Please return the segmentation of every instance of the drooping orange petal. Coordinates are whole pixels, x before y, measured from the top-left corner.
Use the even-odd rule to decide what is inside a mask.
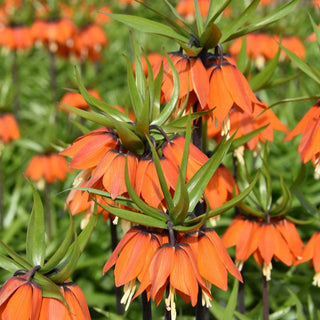
[[[209,78],[206,70],[200,58],[195,58],[197,59],[192,59],[190,60],[191,70],[191,74],[193,86],[199,101],[202,109],[203,109],[207,106],[208,102],[209,90]]]
[[[265,263],[268,264],[270,263],[275,252],[275,247],[276,231],[273,225],[269,224],[264,224],[260,226],[260,227],[262,231],[262,234],[258,248],[262,258]]]
[[[84,317],[86,320],[91,318],[90,315],[86,299],[80,287],[77,285],[73,283],[69,283],[68,288],[71,290],[75,297],[78,301],[79,306],[81,307],[82,313]]]
[[[150,292],[153,300],[158,292],[166,283],[174,266],[175,256],[175,248],[169,244],[166,244],[158,248],[151,262],[150,267],[150,278],[152,285]]]
[[[32,283],[32,300],[31,319],[38,319],[40,313],[42,301],[42,290],[40,286],[36,283]]]
[[[210,108],[215,108],[213,111],[213,115],[218,121],[220,124],[224,120],[233,105],[234,102],[231,95],[227,89],[223,74],[221,67],[216,67],[212,72],[210,80],[209,93],[208,103]]]
[[[18,288],[23,285],[27,283],[27,282],[24,277],[12,277],[4,283],[4,284],[0,289],[0,305],[2,305]]]

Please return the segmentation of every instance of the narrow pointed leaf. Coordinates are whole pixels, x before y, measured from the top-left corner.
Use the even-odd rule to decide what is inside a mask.
[[[261,29],[268,25],[281,19],[288,15],[296,6],[298,4],[299,0],[293,0],[291,1],[286,3],[280,7],[276,10],[275,10],[269,15],[263,18],[259,17],[256,21],[252,21],[250,25],[240,29],[239,31],[235,32],[227,38],[224,39],[224,41],[228,41],[242,36],[244,35]]]
[[[137,118],[136,125],[137,131],[139,135],[144,136],[148,135],[149,133],[149,126],[150,120],[149,122],[150,108],[150,95],[149,90],[147,87],[145,90],[144,104],[142,108],[142,111],[139,118]]]
[[[279,45],[285,52],[289,57],[294,64],[303,72],[313,80],[319,84],[320,84],[320,78],[318,74],[314,72],[314,71],[305,61],[300,58],[295,54],[280,44]]]
[[[125,56],[127,64],[127,79],[129,92],[131,100],[132,107],[136,118],[140,118],[139,117],[142,111],[143,102],[140,93],[137,88],[132,69],[130,60]]]
[[[253,0],[251,3],[242,13],[237,19],[235,19],[224,28],[222,32],[221,43],[225,42],[225,41],[229,40],[230,36],[252,18],[258,5],[260,1],[261,0]]]
[[[267,85],[275,70],[278,66],[278,63],[280,55],[280,48],[279,48],[274,58],[267,64],[265,68],[254,77],[250,80],[250,86],[253,91],[257,91],[263,88]]]
[[[281,175],[280,178],[280,184],[282,193],[281,202],[272,208],[271,212],[269,213],[272,215],[281,215],[286,213],[291,207],[292,200],[290,191],[289,189],[284,182],[284,181]]]
[[[266,125],[249,133],[244,135],[239,138],[233,140],[232,143],[230,150],[231,151],[233,151],[239,147],[243,145],[249,141],[258,134],[262,131],[267,128],[268,125]]]
[[[102,115],[95,112],[90,112],[82,110],[78,108],[69,106],[64,104],[62,104],[65,108],[83,118],[93,122],[102,126],[105,126],[109,128],[115,128],[114,123],[115,119],[114,121],[112,118],[106,118],[108,117]]]
[[[164,24],[147,19],[142,17],[125,15],[126,14],[106,14],[115,20],[127,25],[128,26],[137,30],[143,32],[161,35],[172,39],[176,39],[188,43],[189,39],[181,34],[177,32],[168,26]]]
[[[212,177],[214,173],[221,163],[224,156],[227,152],[230,147],[232,142],[232,138],[226,142],[224,138],[220,143],[216,150],[215,154],[202,166],[188,182],[187,185],[188,192],[189,194],[190,202],[189,211],[193,211],[196,205],[200,199],[203,194],[206,187]]]
[[[173,5],[167,0],[163,0],[164,2],[172,13],[176,19],[180,21],[183,25],[185,30],[189,32],[187,32],[186,31],[185,36],[188,37],[188,33],[194,33],[194,31],[184,20],[178,13],[175,9]]]
[[[247,53],[247,39],[246,37],[242,37],[241,47],[237,60],[237,66],[241,73],[244,73],[247,67],[249,61]]]
[[[319,46],[320,46],[320,29],[315,22],[312,17],[310,13],[309,12],[309,16],[313,29],[316,36],[316,39]]]
[[[159,181],[167,206],[169,213],[173,208],[174,206],[172,197],[171,196],[163,171],[161,166],[159,157],[153,145],[149,139],[148,138],[149,145],[151,149],[152,153],[153,159],[157,173],[157,178],[158,176]]]
[[[23,269],[23,267],[12,259],[11,258],[4,255],[0,254],[0,268],[8,271],[11,273],[15,273],[17,270],[22,269]]]
[[[76,268],[79,257],[80,257],[81,251],[76,233],[74,233],[75,237],[72,251],[71,251],[69,256],[66,257],[58,267],[57,267],[59,271],[57,273],[50,277],[51,280],[57,283],[60,283],[65,281],[70,278],[70,277]]]
[[[198,35],[201,35],[203,32],[203,24],[202,17],[200,12],[198,0],[194,0],[195,16],[196,23],[197,27]]]
[[[38,265],[43,266],[45,254],[45,232],[44,211],[40,196],[36,190],[32,185],[33,197],[33,208],[30,217],[27,231],[26,246],[26,254],[27,258],[34,266]]]
[[[59,247],[52,256],[44,265],[41,269],[41,273],[46,273],[55,268],[64,257],[66,254],[72,241],[74,232],[74,224],[71,216],[70,214],[69,223],[69,227],[67,232],[66,233],[63,241]]]
[[[75,67],[75,71],[77,83],[81,94],[89,105],[97,108],[109,115],[113,118],[119,121],[123,121],[127,122],[131,120],[124,114],[112,106],[103,101],[98,99],[90,94],[85,87],[81,79],[81,77],[77,67]]]
[[[67,303],[64,297],[56,284],[51,280],[40,273],[36,272],[34,276],[35,281],[41,286],[42,291],[42,295],[43,297],[54,298],[59,300],[65,304],[67,307]]]
[[[270,105],[269,108],[272,108],[277,105],[287,103],[299,101],[303,101],[314,100],[320,99],[320,95],[316,96],[307,96],[292,98],[284,99],[276,102]]]
[[[161,112],[158,117],[154,119],[151,125],[158,125],[160,126],[166,122],[173,112],[176,106],[177,100],[178,102],[180,88],[179,81],[179,76],[177,71],[172,61],[168,55],[166,53],[166,57],[170,65],[173,75],[173,84],[174,82],[173,91],[169,101]]]
[[[164,229],[167,229],[167,224],[162,221],[159,220],[141,213],[138,213],[131,211],[115,207],[109,206],[105,206],[101,204],[97,204],[100,206],[111,213],[112,214],[119,217],[120,218],[127,220],[136,224],[152,227]]]
[[[233,319],[233,316],[237,306],[238,291],[239,285],[239,281],[236,279],[234,279],[234,283],[233,288],[229,297],[228,301],[222,320],[226,320]]]
[[[260,173],[260,171],[258,171],[255,177],[245,190],[241,192],[241,193],[219,207],[211,210],[208,213],[208,218],[210,218],[223,213],[224,212],[234,207],[248,196],[248,195],[252,190],[256,183]],[[202,215],[187,222],[189,223],[194,223],[200,220],[204,216]]]
[[[22,266],[25,270],[28,270],[33,267],[31,261],[29,261],[22,257],[13,250],[8,246],[0,239],[0,249],[1,249],[10,257],[16,262]]]
[[[221,14],[230,3],[233,0],[227,0],[223,2],[221,1],[210,1],[210,5],[209,8],[205,25],[205,28],[210,22],[214,22],[217,17]]]
[[[138,196],[133,187],[129,178],[128,165],[127,161],[126,160],[125,171],[125,182],[127,189],[129,195],[140,210],[145,214],[160,220],[167,221],[167,217],[164,216],[160,210],[151,206],[150,206],[146,203]]]
[[[158,74],[155,79],[154,84],[154,101],[152,109],[152,113],[151,122],[155,122],[153,121],[158,118],[160,114],[160,106],[161,92],[163,76],[163,63],[161,63],[160,69]]]

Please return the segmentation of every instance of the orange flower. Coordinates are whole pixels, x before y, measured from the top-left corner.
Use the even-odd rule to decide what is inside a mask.
[[[31,30],[34,40],[42,42],[48,47],[48,49],[53,52],[57,52],[60,46],[65,46],[69,47],[72,46],[73,42],[72,38],[76,30],[76,28],[70,19],[61,19],[53,21],[47,21],[38,19],[32,24]]]
[[[312,3],[313,7],[316,8],[320,8],[320,0],[313,0]]]
[[[306,40],[310,42],[315,42],[317,40],[315,32],[314,32],[308,36]],[[320,28],[320,23],[318,26],[319,30]],[[319,6],[320,8],[320,3]]]
[[[301,160],[305,163],[312,159],[313,164],[315,167],[315,178],[320,178],[320,143],[319,145],[320,137],[320,99],[316,104],[310,108],[297,125],[291,132],[289,132],[283,141],[291,140],[295,136],[299,134],[303,134],[302,138],[299,145],[298,152],[301,153]]]
[[[64,108],[63,104],[66,105],[82,109],[90,109],[89,105],[87,103],[83,97],[80,93],[70,92],[66,92],[68,93],[65,93],[60,102],[59,108],[65,110],[65,111],[70,112],[70,111],[65,108]],[[92,89],[87,91],[96,98],[101,100],[101,98],[99,94],[96,90]]]
[[[160,61],[162,61],[162,56],[158,53],[154,52],[147,55],[147,58],[151,66],[152,67],[156,66],[159,62]],[[149,74],[148,73],[147,63],[145,58],[143,57],[145,56],[141,56],[141,61],[143,70],[145,75]],[[135,68],[135,64],[133,64],[133,70],[135,73],[136,66]]]
[[[135,184],[134,184],[136,193],[142,198],[143,198],[145,202],[154,207],[159,207],[164,200],[164,196],[162,192],[155,165],[154,160],[146,158],[141,158],[137,164],[136,175]],[[178,167],[164,157],[160,157],[160,163],[168,186],[171,191],[175,190],[179,174]]]
[[[239,214],[233,221],[224,234],[222,240],[226,247],[236,246],[236,260],[240,270],[244,262],[253,254],[255,259],[260,266],[263,264],[263,273],[269,281],[270,280],[272,265],[271,260],[274,257],[290,267],[297,258],[301,257],[303,248],[303,244],[296,229],[295,225],[285,218],[271,218],[268,223],[262,219],[249,218]]]
[[[74,283],[68,282],[59,285],[60,290],[65,299],[67,303],[68,307],[59,300],[54,298],[48,297],[44,297],[42,300],[41,309],[40,313],[39,318],[32,318],[30,319],[49,320],[63,319],[66,320],[89,320],[91,319],[86,300],[84,295],[82,291],[78,285]]]
[[[66,175],[70,170],[68,164],[64,157],[57,154],[50,154],[46,155],[37,155],[32,158],[25,172],[25,175],[35,182],[43,178],[44,178],[47,183],[52,183],[58,180],[62,181],[66,179]]]
[[[269,34],[259,33],[251,33],[246,35],[246,49],[247,53],[251,58],[256,60],[262,58],[266,60],[272,59],[276,54],[278,49],[278,45],[275,38]],[[230,54],[235,57],[237,57],[240,51],[242,44],[242,38],[237,38],[232,44],[229,49]]]
[[[185,243],[178,243],[174,245],[173,244],[165,243],[157,249],[151,261],[149,268],[149,273],[143,278],[137,294],[146,290],[148,295],[159,304],[167,287],[169,288],[169,293],[165,300],[166,309],[171,312],[171,316],[173,320],[176,319],[176,309],[174,299],[176,293],[180,295],[187,303],[191,300],[192,307],[196,305],[198,298],[199,285],[202,290],[203,297],[202,302],[208,306],[210,306],[211,294],[200,274],[197,265],[196,259],[189,245]]]
[[[111,149],[105,153],[105,154],[100,160],[95,169],[93,170],[91,178],[88,180],[87,187],[91,188],[96,186],[98,183],[98,186],[102,184],[106,191],[109,192],[113,200],[118,196],[127,193],[127,190],[125,182],[125,165],[127,159],[128,165],[129,177],[132,184],[134,183],[136,175],[136,171],[138,159],[135,155],[123,153],[113,149]]]
[[[103,127],[92,131],[85,135],[78,138],[73,142],[71,146],[60,152],[61,155],[74,157],[71,162],[70,167],[74,169],[84,169],[96,167],[99,162],[104,155],[111,149],[116,148],[118,144],[117,137],[113,131],[107,128]]]
[[[155,232],[150,232],[146,229],[141,227],[132,227],[122,238],[103,268],[103,275],[115,264],[114,276],[115,278],[115,283],[117,287],[124,285],[124,295],[120,303],[126,304],[126,310],[127,310],[135,292],[137,279],[141,282],[144,277],[148,278],[148,274],[151,261],[157,249],[159,248],[163,241],[161,235]]]
[[[245,145],[248,149],[253,150],[257,148],[259,141],[263,143],[266,141],[273,141],[273,131],[276,130],[287,132],[288,128],[283,124],[281,123],[272,110],[268,108],[266,104],[262,105],[255,105],[252,114],[241,112],[236,109],[232,108],[229,114],[229,119],[221,125],[216,125],[213,119],[209,119],[207,123],[207,133],[208,137],[213,138],[219,142],[224,135],[232,135],[236,132],[235,138],[238,138],[262,127],[268,125],[266,128],[246,143]]]
[[[9,143],[11,140],[15,140],[20,138],[20,133],[19,128],[15,119],[13,115],[11,114],[2,114],[4,115],[0,115],[0,141],[1,141],[5,144]]]
[[[218,287],[223,290],[227,290],[228,286],[227,276],[229,272],[236,278],[242,282],[242,277],[239,271],[231,259],[222,241],[214,230],[210,229],[204,229],[191,234],[185,234],[180,241],[186,243],[191,247],[193,253],[196,258],[200,274],[205,281]]]
[[[236,185],[231,173],[229,172],[227,168],[221,167],[216,170],[216,171],[209,182],[204,192],[211,208],[215,208],[229,200]],[[172,139],[164,143],[162,149],[164,156],[174,165],[180,167],[184,148],[185,140],[182,136],[177,136]],[[197,147],[190,143],[186,176],[186,181],[189,181],[196,172],[208,161],[208,157],[197,148]]]
[[[42,301],[42,292],[41,288],[37,283],[30,281],[30,276],[27,274],[19,276],[15,276],[11,278],[1,287],[0,292],[0,319],[15,319],[24,320],[35,319],[39,319],[40,310]]]
[[[76,55],[79,59],[83,60],[88,58],[94,61],[102,59],[102,57],[100,53],[101,49],[107,45],[107,38],[105,33],[101,26],[94,24],[90,24],[79,30],[74,36],[74,45],[72,50]]]
[[[29,49],[33,44],[33,39],[30,28],[25,26],[6,26],[8,27],[0,28],[0,46],[3,46],[8,48],[11,50],[16,50]]]
[[[199,107],[201,110],[208,109],[207,105],[209,92],[209,78],[201,58],[197,57],[190,57],[180,52],[168,53],[179,75],[179,85],[180,87],[179,98],[182,102],[187,97],[188,92],[190,101],[195,98],[199,101],[200,106]],[[162,89],[164,100],[169,102],[173,88],[173,74],[169,63],[165,56],[163,59],[163,76]],[[161,63],[160,63],[154,67],[154,74],[156,76],[160,68]]]
[[[254,105],[262,105],[262,103],[256,98],[249,85],[245,77],[231,61],[224,58],[223,59],[219,59],[213,62],[211,67],[208,70],[210,80],[209,91],[208,104],[210,108],[215,108],[213,111],[213,115],[218,121],[220,123],[224,120],[229,113],[232,107],[233,107],[240,111],[252,114],[254,109]]]
[[[195,13],[194,2],[193,0],[180,0],[177,5],[176,8],[177,12],[182,16],[185,16],[189,18],[189,19],[194,18]],[[199,0],[198,2],[201,15],[203,17],[207,15],[210,3],[210,0]]]
[[[105,6],[101,8],[100,8],[98,12],[96,13],[96,17],[95,22],[101,25],[105,24],[105,23],[110,21],[111,19],[110,17],[105,14],[106,13],[112,13],[112,9],[106,6]]]
[[[319,231],[316,231],[309,240],[304,249],[302,256],[302,258],[295,263],[298,264],[311,260],[310,264],[314,266],[315,274],[313,278],[313,285],[320,287],[320,253],[319,249],[320,233]]]

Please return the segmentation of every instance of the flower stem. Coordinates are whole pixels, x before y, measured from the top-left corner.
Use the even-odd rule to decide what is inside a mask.
[[[262,280],[263,287],[262,289],[263,307],[263,320],[269,320],[269,306],[268,289],[268,281],[266,277],[267,276],[262,275],[263,282]]]
[[[146,291],[144,291],[141,296],[142,302],[142,319],[145,320],[152,320],[152,314],[151,305],[151,301],[147,299],[147,295]]]
[[[53,117],[53,125],[55,122],[57,110],[56,105],[58,101],[57,94],[57,78],[56,61],[56,57],[54,52],[49,51],[50,67],[50,83],[52,95],[52,101],[54,106]]]
[[[198,294],[198,298],[196,308],[196,320],[208,320],[210,319],[210,315],[207,307],[202,305],[202,291],[200,287],[199,286]]]
[[[238,293],[238,311],[242,314],[246,313],[245,312],[245,287],[244,282],[239,282]],[[243,271],[242,269],[241,273],[243,280],[244,278]]]
[[[124,309],[122,304],[121,303],[121,299],[122,295],[121,288],[115,286],[116,304],[116,311],[118,315],[123,315],[124,313]],[[110,222],[110,226],[111,240],[112,251],[114,251],[117,246],[118,242],[117,232],[116,227],[117,226],[113,224],[111,220]]]

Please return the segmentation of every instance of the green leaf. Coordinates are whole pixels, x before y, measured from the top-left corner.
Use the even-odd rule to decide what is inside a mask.
[[[255,177],[244,191],[243,191],[238,195],[234,197],[230,200],[219,207],[211,210],[208,213],[208,218],[210,218],[218,215],[234,207],[240,202],[247,197],[250,192],[251,192],[257,181],[260,173],[260,171],[258,171]],[[197,222],[201,219],[203,215],[185,222],[189,224]]]
[[[32,268],[32,264],[24,258],[22,257],[13,250],[8,246],[0,239],[0,248],[10,257],[17,263],[22,266],[22,267],[24,270],[28,270]]]
[[[249,81],[251,89],[254,91],[257,91],[263,88],[268,84],[268,82],[274,73],[275,69],[278,67],[278,63],[280,55],[280,48],[279,48],[276,55],[275,56],[266,66],[266,67]]]
[[[105,126],[109,128],[115,128],[114,123],[116,121],[111,118],[107,118],[107,117],[92,111],[90,112],[82,110],[78,108],[69,106],[64,104],[62,104],[64,107],[73,113],[74,113],[85,119],[86,119],[100,125]]]
[[[188,43],[189,39],[181,34],[175,31],[170,27],[164,24],[147,19],[142,17],[136,16],[131,16],[123,14],[106,14],[115,20],[120,22],[124,24],[141,32],[143,32],[161,35],[169,38],[179,40]]]
[[[247,53],[247,39],[246,37],[242,37],[241,49],[240,50],[237,60],[237,66],[241,73],[244,73],[246,69],[249,62],[248,56]]]
[[[212,177],[214,173],[219,166],[224,156],[227,152],[230,147],[232,142],[232,138],[227,141],[226,142],[224,137],[219,144],[214,155],[201,167],[187,183],[187,187],[190,199],[189,210],[193,211],[196,205],[203,194],[207,185]]]
[[[71,214],[69,220],[69,226],[68,231],[67,231],[63,241],[59,247],[52,256],[44,265],[41,269],[41,273],[46,273],[50,271],[55,268],[64,257],[66,254],[72,241],[74,232],[74,225]]]
[[[12,259],[8,257],[1,254],[0,255],[0,268],[9,271],[10,273],[14,273],[18,270],[23,268],[23,267]]]
[[[200,41],[200,45],[205,48],[207,49],[211,49],[216,47],[222,35],[220,30],[214,23],[210,22],[210,23],[206,29],[203,33],[201,33]]]
[[[144,144],[140,138],[132,131],[128,128],[119,123],[114,123],[116,130],[121,141],[121,144],[127,149],[131,151],[136,154],[141,155],[144,153]],[[134,130],[136,128],[132,125],[129,126]]]
[[[233,0],[227,0],[223,2],[219,1],[210,1],[210,5],[209,8],[205,25],[206,28],[208,24],[216,19],[225,9],[230,3]]]
[[[36,190],[31,183],[33,194],[33,208],[30,217],[27,231],[26,244],[26,254],[27,258],[34,266],[38,265],[43,266],[45,254],[45,232],[44,211],[42,203],[39,194]]]
[[[227,38],[226,38],[222,41],[221,39],[221,42],[225,42],[242,36],[244,35],[261,29],[268,25],[281,19],[288,15],[296,6],[298,4],[299,0],[293,0],[291,1],[286,3],[277,9],[269,15],[263,18],[259,17],[254,21],[252,21],[250,25],[243,28],[232,34]]]
[[[75,237],[72,250],[70,253],[71,254],[61,261],[63,262],[57,266],[58,272],[51,276],[50,277],[51,280],[57,283],[60,283],[65,281],[68,280],[76,268],[79,257],[80,257],[81,251],[76,233],[74,233]]]
[[[173,208],[174,207],[173,200],[170,193],[161,165],[159,157],[151,141],[148,138],[149,145],[151,149],[154,163],[161,188],[162,191],[166,202],[169,213]]]
[[[127,79],[129,92],[132,106],[136,118],[139,118],[141,114],[143,106],[142,96],[140,94],[142,93],[138,91],[134,77],[131,65],[129,58],[125,56],[127,63]]]
[[[284,99],[276,102],[270,105],[269,108],[273,108],[275,106],[279,104],[290,103],[290,102],[303,101],[313,100],[320,99],[320,95],[318,96],[307,96],[292,98]]]
[[[155,89],[154,96],[154,104],[153,102],[151,121],[152,122],[159,117],[160,113],[160,106],[161,92],[163,76],[163,64],[162,62],[160,68],[159,72],[156,77],[154,83],[154,91]]]
[[[280,183],[282,194],[282,201],[278,204],[275,205],[272,209],[270,213],[272,215],[282,215],[287,213],[287,212],[291,207],[292,201],[291,194],[289,189],[284,182],[284,181],[281,175],[280,178]]]
[[[315,22],[312,17],[310,13],[309,12],[309,16],[313,29],[316,36],[316,39],[319,46],[320,46],[320,29]]]
[[[232,143],[230,150],[231,151],[233,152],[234,150],[243,145],[249,141],[258,134],[262,131],[268,127],[268,125],[266,125],[253,131],[249,133],[244,135],[239,138],[233,140]]]
[[[152,121],[151,125],[156,125],[160,126],[164,124],[171,115],[175,109],[179,96],[180,87],[179,82],[179,76],[177,70],[170,57],[165,53],[168,62],[169,62],[173,75],[173,84],[174,82],[173,91],[169,101],[164,108],[160,113],[159,116]]]
[[[294,64],[303,72],[309,77],[313,80],[319,84],[320,84],[320,77],[305,61],[300,58],[295,54],[280,44],[279,45],[285,52]]]
[[[270,208],[272,203],[272,192],[271,179],[266,161],[264,161],[262,166],[261,169],[261,173],[259,177],[259,203],[265,212],[269,211]]]
[[[39,272],[35,272],[34,278],[35,282],[39,284],[41,286],[42,292],[42,296],[44,297],[53,298],[57,299],[62,302],[67,306],[67,303],[58,286],[51,280],[43,275]]]
[[[236,279],[234,279],[234,283],[232,291],[228,300],[228,302],[224,312],[222,320],[227,320],[232,319],[237,306],[238,291],[239,285],[239,281]]]
[[[203,23],[201,13],[199,7],[198,0],[194,0],[195,16],[196,23],[197,27],[198,35],[201,35],[203,32]]]
[[[75,71],[77,83],[81,94],[89,105],[97,108],[109,115],[113,118],[119,121],[130,122],[130,119],[121,112],[114,107],[101,100],[98,99],[91,95],[86,89],[81,79],[81,77],[77,67],[75,65]]]
[[[235,32],[242,26],[252,18],[258,5],[260,1],[261,0],[253,0],[249,6],[244,10],[240,16],[235,19],[225,27],[222,31],[221,43],[222,43],[229,40],[230,36]]]
[[[152,227],[164,229],[167,229],[167,224],[159,220],[147,215],[115,207],[102,205],[103,204],[97,204],[100,206],[111,213],[112,214],[119,217],[120,218],[130,221],[137,224]]]
[[[156,219],[159,219],[167,222],[168,218],[162,214],[164,213],[158,209],[151,206],[150,206],[141,199],[136,193],[131,183],[129,176],[128,168],[128,164],[126,160],[125,169],[125,182],[127,190],[129,195],[140,210],[146,215],[148,215]]]
[[[136,127],[138,134],[142,135],[140,136],[145,136],[149,134],[149,123],[150,107],[150,95],[149,90],[147,87],[145,90],[144,106],[143,104],[142,112],[140,116],[137,120],[136,123]]]

